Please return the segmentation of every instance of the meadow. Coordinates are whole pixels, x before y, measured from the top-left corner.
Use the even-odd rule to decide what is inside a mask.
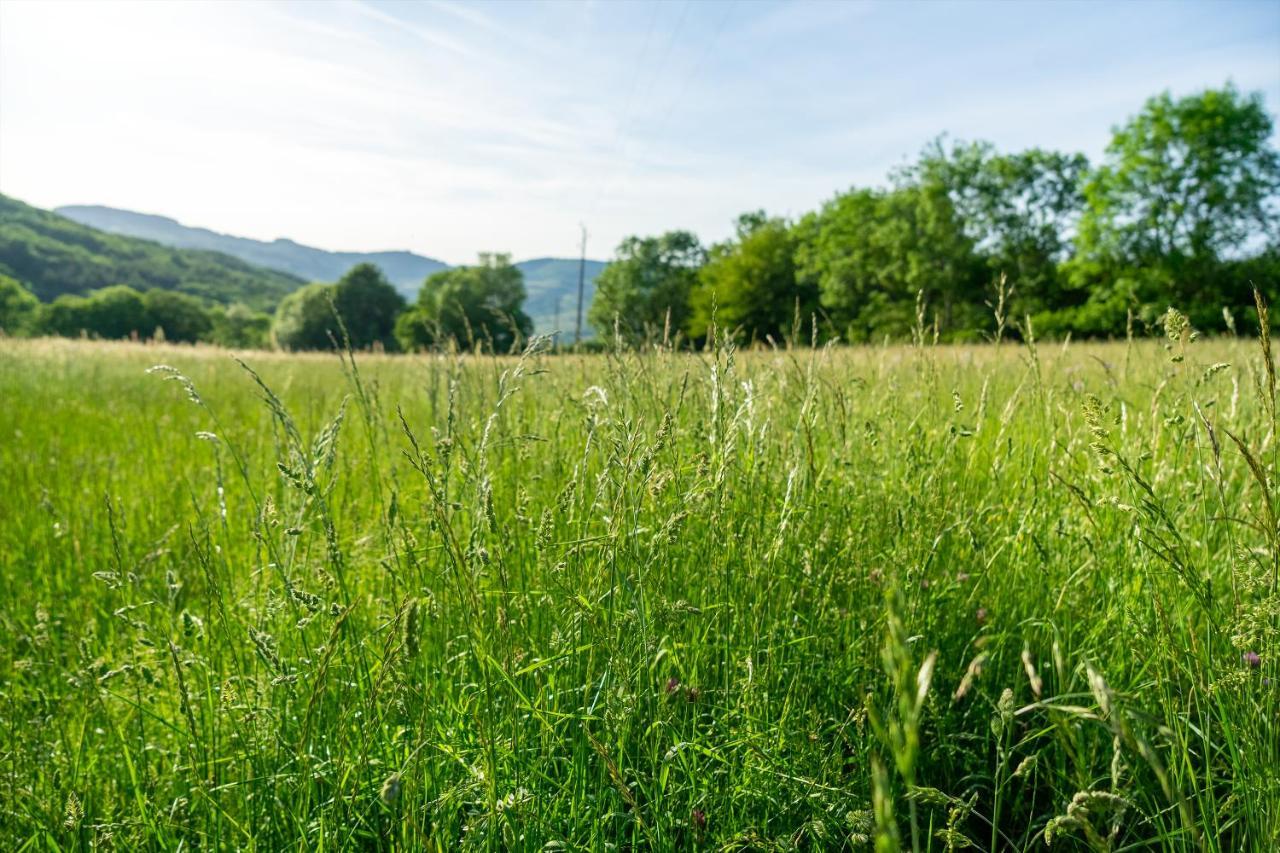
[[[1274,359],[1266,336],[1198,339],[1175,313],[1160,336],[1110,343],[877,346],[551,356],[536,345],[522,357],[239,354],[211,348],[60,340],[0,340],[0,845],[4,850],[692,850],[1269,850],[1280,844],[1280,564]]]

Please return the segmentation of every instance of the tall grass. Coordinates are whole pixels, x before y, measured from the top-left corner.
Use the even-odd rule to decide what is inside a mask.
[[[60,341],[0,341],[0,824],[3,849],[922,849],[1267,850],[1280,844],[1278,457],[1273,356],[1254,339],[1198,341],[1177,313],[1166,317],[1166,338],[1111,345],[938,347],[923,333],[911,347],[548,357],[536,345],[519,358],[246,355],[242,365],[216,350]]]

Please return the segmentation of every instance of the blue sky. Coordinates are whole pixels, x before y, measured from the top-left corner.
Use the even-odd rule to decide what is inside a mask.
[[[459,264],[483,250],[509,251],[518,257],[576,254],[580,221],[590,230],[589,255],[606,258],[623,236],[681,227],[712,241],[728,235],[735,215],[754,208],[796,217],[852,185],[876,184],[938,134],[993,141],[1002,148],[1051,147],[1100,157],[1113,127],[1162,89],[1182,95],[1232,80],[1243,90],[1262,90],[1273,114],[1280,109],[1280,2],[806,3],[694,0],[552,3],[338,2],[84,3],[7,0],[0,4],[0,191],[41,206],[92,202],[168,215],[190,224],[263,239],[285,236],[335,250],[409,249]]]

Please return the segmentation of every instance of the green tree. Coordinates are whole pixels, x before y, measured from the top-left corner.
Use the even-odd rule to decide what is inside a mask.
[[[92,291],[84,297],[63,295],[44,307],[41,313],[41,327],[52,334],[74,337],[84,334],[102,339],[118,339],[148,336],[154,328],[141,293],[123,284]]]
[[[67,337],[75,337],[88,333],[88,300],[85,296],[71,295],[64,295],[56,297],[52,302],[41,304],[36,322],[38,330],[42,333]]]
[[[1244,95],[1230,85],[1175,100],[1168,92],[1148,100],[1141,112],[1115,129],[1104,162],[1085,186],[1086,208],[1080,224],[1077,256],[1070,269],[1075,285],[1090,290],[1090,301],[1114,299],[1119,293],[1148,313],[1157,313],[1170,303],[1185,307],[1197,323],[1212,324],[1224,305],[1241,302],[1243,294],[1223,292],[1222,262],[1276,237],[1276,197],[1280,189],[1280,154],[1270,142],[1274,126],[1259,94]]]
[[[134,337],[149,337],[156,326],[148,311],[142,294],[133,288],[125,285],[116,285],[91,292],[88,296],[89,331],[99,337],[110,339],[120,339]]]
[[[165,339],[172,341],[193,342],[207,339],[214,328],[212,317],[201,301],[195,297],[175,291],[152,289],[143,293],[143,303],[149,322],[153,324],[153,330],[161,330]]]
[[[209,339],[221,346],[232,348],[264,348],[269,346],[272,320],[270,315],[255,311],[242,303],[234,303],[224,309],[217,305],[210,311],[213,327]]]
[[[882,336],[907,337],[914,323],[917,295],[923,293],[943,334],[950,340],[973,336],[986,322],[982,307],[985,273],[952,203],[943,188],[925,184],[885,191],[865,189],[846,192],[829,201],[820,211],[805,216],[797,226],[797,273],[801,282],[818,288],[821,304],[834,324],[852,341],[870,341]]]
[[[999,154],[988,142],[954,143],[949,148],[941,137],[927,148],[916,165],[898,175],[901,181],[940,188],[946,193],[992,282],[1003,273],[1014,287],[1017,295],[1015,315],[1063,304],[1065,298],[1060,266],[1071,254],[1072,240],[1084,207],[1084,185],[1089,166],[1085,156],[1035,149],[1012,154]]]
[[[713,318],[719,327],[748,340],[771,338],[779,342],[791,332],[798,314],[802,323],[808,323],[817,306],[817,290],[811,283],[801,284],[796,277],[794,235],[786,220],[768,217],[760,210],[738,217],[736,238],[711,248],[690,296],[690,307],[686,330],[695,339],[706,337]]]
[[[394,333],[397,315],[405,308],[405,300],[386,279],[378,267],[368,263],[362,263],[353,267],[339,280],[334,289],[334,304],[345,325],[353,348],[364,348],[379,345],[389,349],[397,348]]]
[[[596,279],[594,296],[589,311],[589,321],[600,335],[607,337],[616,324],[624,339],[633,344],[649,338],[660,337],[668,327],[673,333],[688,326],[689,298],[698,277],[698,271],[706,259],[706,253],[695,235],[686,231],[671,231],[657,237],[629,237],[620,244],[614,258]]]
[[[446,337],[442,333],[436,318],[434,307],[422,304],[421,300],[411,305],[397,317],[394,333],[401,350],[411,352],[429,349],[443,342]]]
[[[0,273],[0,332],[13,336],[27,334],[34,331],[40,306],[39,300],[17,280]]]
[[[495,352],[510,352],[532,333],[533,322],[522,309],[526,294],[521,271],[511,264],[509,255],[481,253],[477,264],[437,272],[427,278],[419,294],[417,303],[401,316],[394,329],[403,349],[415,350],[438,345],[451,341],[464,348],[486,347]]]
[[[332,307],[334,285],[323,283],[312,283],[291,293],[282,300],[276,311],[272,327],[272,333],[277,345],[286,350],[318,350],[329,349],[340,333]]]

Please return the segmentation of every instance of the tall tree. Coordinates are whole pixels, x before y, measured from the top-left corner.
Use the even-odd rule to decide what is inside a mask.
[[[941,137],[928,146],[917,164],[898,174],[900,181],[937,187],[945,191],[977,253],[987,267],[989,280],[1005,274],[1018,295],[1016,314],[1062,304],[1064,297],[1059,265],[1070,256],[1073,238],[1085,204],[1083,188],[1090,164],[1083,155],[1033,149],[1013,154],[1000,154],[987,142],[947,144]]]
[[[104,339],[120,339],[134,336],[149,337],[155,327],[148,312],[142,294],[123,284],[92,291],[85,296],[63,295],[41,308],[40,326],[43,330],[59,335],[73,337],[83,334]]]
[[[143,294],[143,302],[151,328],[149,334],[161,329],[165,340],[188,342],[207,339],[213,328],[212,316],[199,299],[181,292],[156,289],[150,289]]]
[[[210,311],[213,327],[209,337],[214,343],[231,348],[264,348],[269,346],[272,319],[269,315],[255,311],[244,304],[236,302],[223,309],[219,306],[214,306]]]
[[[801,281],[817,287],[822,305],[838,328],[851,341],[868,341],[882,336],[905,337],[914,323],[917,294],[924,295],[943,334],[952,339],[975,333],[985,322],[981,312],[984,271],[951,201],[940,187],[916,184],[887,191],[860,189],[841,194],[798,223],[797,269]]]
[[[1136,116],[1115,129],[1103,163],[1086,186],[1087,205],[1078,234],[1078,258],[1071,271],[1079,284],[1093,288],[1094,299],[1107,294],[1113,281],[1128,289],[1134,299],[1158,311],[1168,304],[1210,307],[1210,316],[1220,310],[1223,299],[1237,303],[1243,295],[1222,293],[1215,284],[1220,263],[1263,241],[1277,239],[1276,197],[1280,189],[1280,154],[1271,143],[1273,124],[1259,93],[1244,95],[1230,85],[1177,99],[1166,93],[1150,99]]]
[[[440,271],[428,277],[420,291],[417,303],[402,315],[396,325],[396,334],[405,349],[412,350],[441,345],[449,341],[464,348],[485,347],[494,352],[510,352],[532,333],[533,323],[523,309],[526,293],[521,271],[510,263],[510,255],[482,253],[476,265]]]
[[[808,323],[817,306],[817,288],[810,283],[798,283],[795,264],[795,237],[786,220],[768,217],[761,210],[738,218],[736,238],[712,247],[691,294],[687,331],[694,339],[706,336],[713,319],[719,327],[748,340],[771,338],[778,342],[791,332],[797,313],[803,323]]]
[[[25,334],[35,331],[36,320],[40,306],[39,300],[17,280],[0,273],[0,332],[12,336]]]
[[[351,268],[336,284],[333,292],[334,306],[343,321],[350,339],[351,346],[358,349],[378,345],[391,349],[397,348],[394,332],[397,315],[405,308],[405,300],[387,280],[379,268],[371,263],[361,263]]]
[[[321,350],[330,348],[339,334],[339,330],[332,307],[334,285],[322,283],[313,283],[298,289],[285,297],[276,310],[273,322],[272,333],[278,346],[287,350]]]
[[[672,334],[684,328],[688,322],[689,298],[706,253],[695,235],[686,231],[671,231],[657,237],[629,237],[620,244],[614,258],[596,279],[596,290],[589,313],[591,323],[598,333],[606,336],[616,325],[625,340],[635,344],[647,338],[660,338],[668,327]]]

